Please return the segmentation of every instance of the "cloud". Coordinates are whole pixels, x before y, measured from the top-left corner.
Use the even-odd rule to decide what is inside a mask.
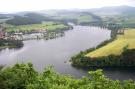
[[[36,10],[51,9],[65,9],[78,8],[82,9],[89,8],[94,8],[98,7],[111,6],[126,5],[133,5],[134,0],[0,0],[0,12],[12,12],[23,11]]]
[[[128,0],[129,4],[133,6],[135,5],[135,0]]]

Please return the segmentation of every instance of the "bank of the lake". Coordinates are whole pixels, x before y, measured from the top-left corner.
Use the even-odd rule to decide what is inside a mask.
[[[113,67],[122,68],[129,67],[134,69],[135,67],[135,59],[134,61],[135,55],[134,56],[135,52],[135,45],[134,47],[135,40],[135,36],[134,32],[135,30],[133,29],[128,29],[127,31],[126,29],[124,35],[118,35],[117,38],[116,38],[112,41],[106,41],[101,44],[101,47],[100,44],[97,48],[89,49],[83,52],[81,52],[73,57],[72,58],[72,65],[80,67],[101,67],[99,68],[106,67]]]
[[[20,40],[16,40],[4,39],[0,39],[0,49],[7,48],[19,48],[23,46],[24,45],[22,41]]]

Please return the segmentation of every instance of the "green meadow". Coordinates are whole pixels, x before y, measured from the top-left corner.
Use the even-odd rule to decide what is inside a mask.
[[[120,55],[123,51],[123,48],[126,46],[128,46],[128,49],[135,49],[135,29],[130,29],[132,30],[125,30],[124,35],[119,35],[118,34],[117,39],[110,43],[98,49],[96,49],[96,50],[91,52],[86,55],[88,57],[98,57],[107,56],[112,54],[116,55]]]
[[[47,30],[52,30],[63,29],[67,29],[70,27],[68,26],[63,24],[52,22],[44,22],[40,24],[23,25],[15,26],[11,25],[5,26],[7,27],[6,30],[7,32],[18,31],[18,30],[21,31],[27,31],[38,30],[42,30],[46,29]]]

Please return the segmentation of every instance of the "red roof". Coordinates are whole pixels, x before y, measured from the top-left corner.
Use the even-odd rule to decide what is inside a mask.
[[[4,33],[3,31],[0,31],[0,38],[3,38],[5,34]]]

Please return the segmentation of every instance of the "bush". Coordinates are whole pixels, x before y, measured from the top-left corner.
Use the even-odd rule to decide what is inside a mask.
[[[0,89],[134,89],[135,87],[135,82],[131,80],[120,81],[116,80],[112,80],[103,75],[103,71],[101,69],[94,71],[90,71],[89,73],[89,77],[86,77],[86,76],[80,79],[76,79],[71,76],[64,75],[58,74],[58,73],[54,71],[52,67],[47,67],[44,71],[43,73],[39,73],[35,71],[32,64],[30,63],[26,64],[16,64],[12,67],[8,67],[1,70],[0,71]]]

